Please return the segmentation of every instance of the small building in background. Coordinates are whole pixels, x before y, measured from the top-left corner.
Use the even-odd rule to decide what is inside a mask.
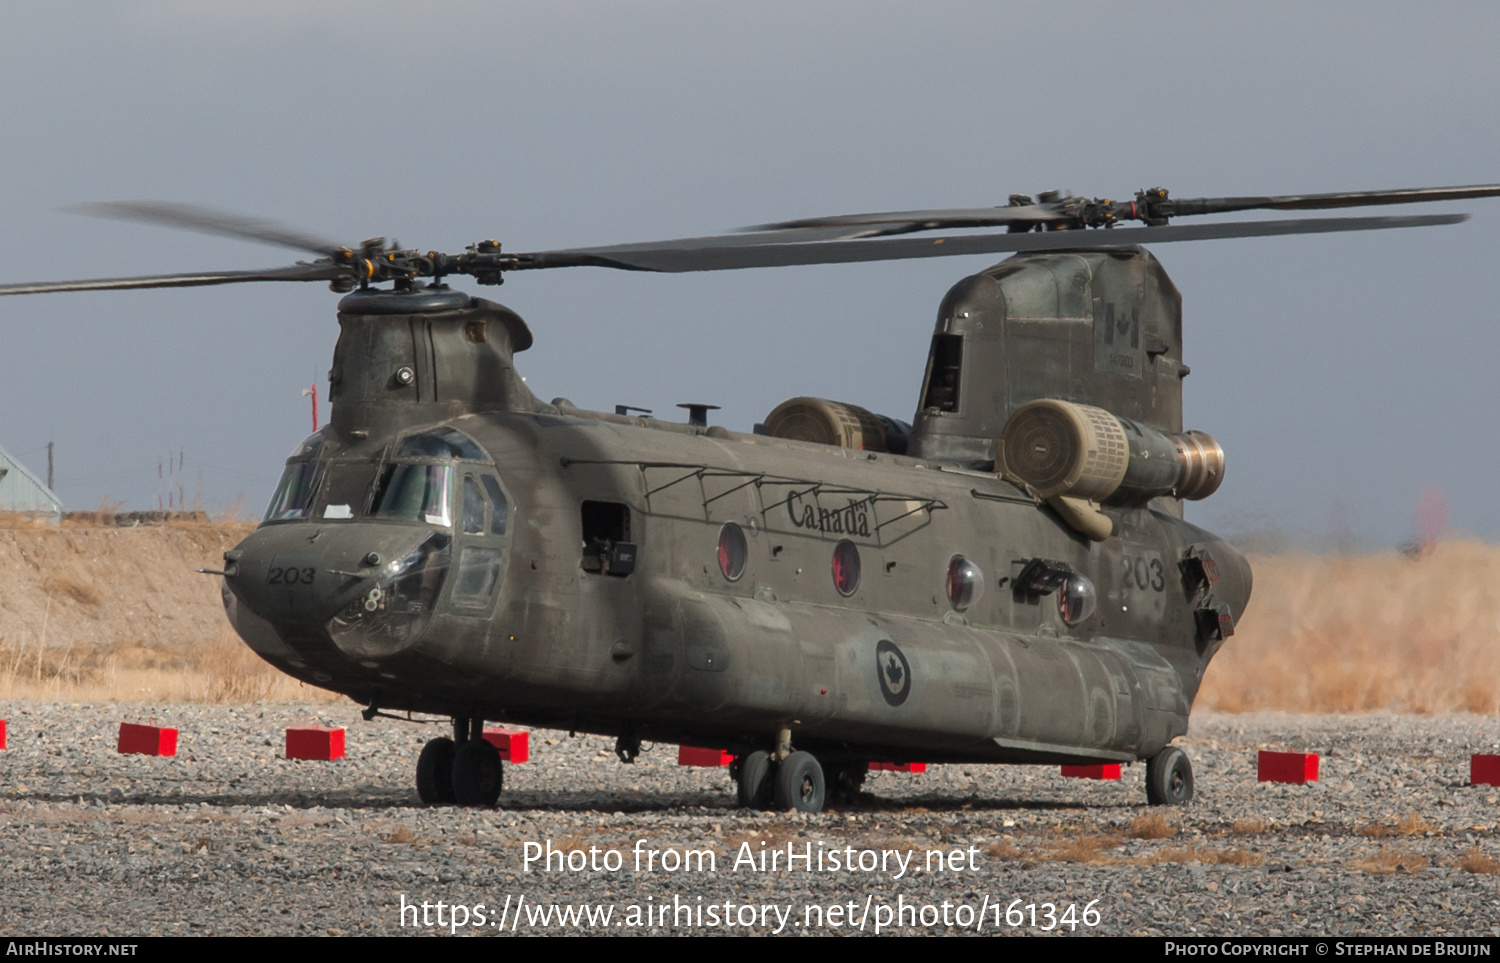
[[[0,512],[13,512],[51,518],[55,521],[61,519],[63,507],[59,498],[44,482],[2,448],[0,448]]]

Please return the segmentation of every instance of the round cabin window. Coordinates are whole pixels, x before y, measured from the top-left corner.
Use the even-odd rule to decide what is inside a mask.
[[[1062,620],[1070,627],[1078,624],[1093,615],[1097,607],[1097,592],[1091,580],[1080,574],[1071,574],[1058,591],[1059,607]]]
[[[860,577],[860,560],[857,547],[850,541],[846,539],[837,543],[832,555],[832,573],[834,584],[840,594],[847,597],[853,595],[858,588]]]
[[[731,581],[736,581],[743,575],[748,555],[746,538],[741,528],[732,521],[723,525],[720,532],[718,543],[718,563],[724,577]]]
[[[947,596],[955,611],[962,612],[978,601],[984,590],[984,577],[981,569],[972,561],[960,555],[956,555],[950,561],[947,572],[946,583]]]

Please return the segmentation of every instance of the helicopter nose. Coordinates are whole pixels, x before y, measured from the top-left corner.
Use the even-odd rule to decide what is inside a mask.
[[[255,647],[250,635],[265,636],[267,626],[294,649],[311,636],[329,640],[346,655],[367,657],[390,654],[415,642],[427,625],[446,571],[452,536],[440,531],[359,524],[312,526],[298,524],[265,526],[250,535],[233,553],[233,573],[227,565],[225,583],[235,600],[236,629]]]

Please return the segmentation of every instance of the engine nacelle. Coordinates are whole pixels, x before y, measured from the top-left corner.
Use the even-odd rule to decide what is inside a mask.
[[[783,402],[768,415],[764,423],[768,434],[775,437],[871,451],[905,454],[910,425],[887,416],[875,414],[861,407],[814,397],[800,397]]]
[[[1211,495],[1223,483],[1224,449],[1208,434],[1195,431],[1169,435],[1144,425],[1118,417],[1101,408],[1046,398],[1019,407],[1007,422],[995,444],[996,471],[1025,484],[1041,499],[1064,498],[1096,503],[1142,504],[1154,497],[1165,496],[1197,500]]]

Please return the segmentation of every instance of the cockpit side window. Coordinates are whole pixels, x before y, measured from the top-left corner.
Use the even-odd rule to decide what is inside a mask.
[[[922,409],[949,412],[958,412],[960,397],[960,378],[962,369],[963,335],[938,333],[934,335],[930,354],[927,381],[922,405]]]
[[[483,485],[489,496],[492,508],[490,528],[490,533],[496,535],[505,535],[508,519],[508,502],[496,478],[490,475],[484,475],[481,479]]]
[[[463,484],[463,533],[468,534],[483,534],[485,530],[485,503],[478,486],[472,476],[465,476]]]
[[[315,462],[292,462],[287,465],[263,520],[267,522],[305,518],[322,478],[325,463]]]

